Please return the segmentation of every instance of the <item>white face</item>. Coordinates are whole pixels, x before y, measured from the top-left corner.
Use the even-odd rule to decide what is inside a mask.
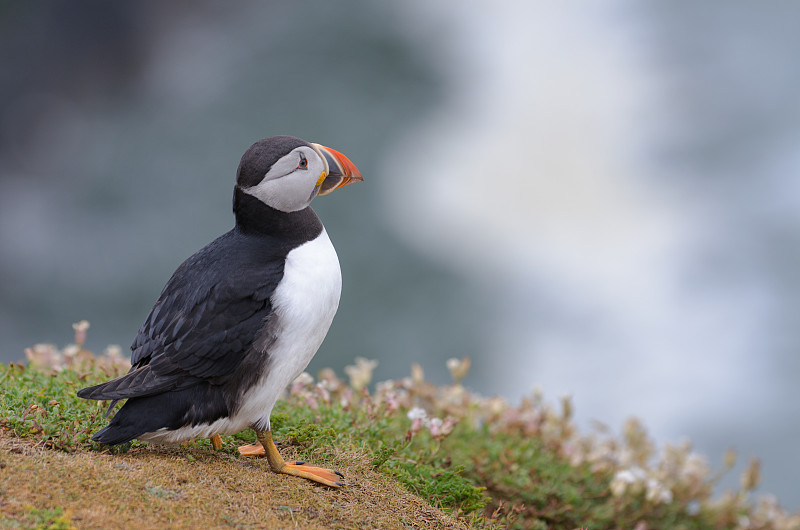
[[[241,188],[244,192],[257,198],[264,203],[271,207],[284,212],[291,212],[301,210],[307,207],[320,190],[317,183],[322,181],[328,172],[327,162],[315,149],[309,146],[300,146],[275,162],[258,185],[247,188]]]

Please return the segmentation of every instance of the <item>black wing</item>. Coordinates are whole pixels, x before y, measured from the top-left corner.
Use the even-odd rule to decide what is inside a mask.
[[[132,344],[131,371],[126,375],[99,385],[81,390],[78,395],[83,398],[116,400],[156,394],[193,385],[200,381],[222,384],[234,373],[258,334],[266,325],[272,310],[270,299],[284,272],[285,254],[278,249],[255,254],[250,250],[254,247],[238,240],[243,236],[229,232],[190,258],[179,267],[168,282]]]

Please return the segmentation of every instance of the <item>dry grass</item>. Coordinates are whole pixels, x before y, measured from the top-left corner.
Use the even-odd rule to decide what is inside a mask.
[[[236,458],[226,453],[195,447],[138,447],[119,455],[79,451],[74,453],[46,450],[31,441],[0,432],[0,465],[2,472],[1,500],[2,526],[29,526],[31,509],[49,510],[58,507],[64,510],[60,528],[69,528],[71,524],[79,528],[195,528],[199,525],[212,528],[466,528],[464,523],[435,509],[422,499],[409,493],[392,479],[371,471],[357,452],[339,452],[333,462],[314,462],[338,467],[347,476],[345,488],[335,490],[292,477],[270,473],[265,460]]]

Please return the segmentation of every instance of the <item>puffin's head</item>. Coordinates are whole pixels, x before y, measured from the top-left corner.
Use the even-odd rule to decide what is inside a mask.
[[[359,170],[346,156],[332,149],[289,136],[273,136],[254,143],[243,155],[237,172],[236,185],[241,191],[258,199],[265,204],[275,209],[285,212],[291,212],[305,209],[317,195],[324,195],[353,182],[363,180]]]

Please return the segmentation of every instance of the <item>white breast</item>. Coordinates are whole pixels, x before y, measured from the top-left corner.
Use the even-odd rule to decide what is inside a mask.
[[[338,307],[341,291],[341,274],[338,257],[324,227],[322,232],[317,238],[294,249],[287,255],[284,275],[272,297],[272,306],[278,321],[278,338],[269,348],[269,369],[265,377],[243,396],[242,405],[236,416],[249,424],[256,423],[264,429],[269,426],[269,415],[275,402],[288,384],[304,370],[319,348],[328,331]]]

